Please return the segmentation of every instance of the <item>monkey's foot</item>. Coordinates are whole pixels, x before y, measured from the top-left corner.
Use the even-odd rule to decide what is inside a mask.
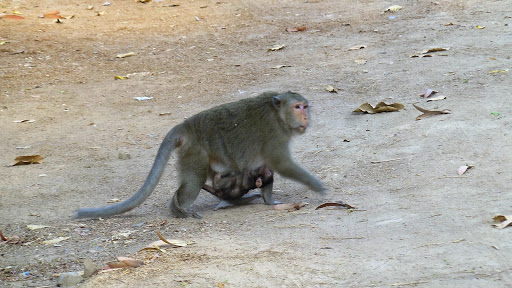
[[[234,206],[240,205],[244,205],[248,204],[254,200],[254,199],[262,197],[260,193],[250,193],[252,194],[247,194],[238,199],[229,201],[228,200],[224,200],[215,207],[214,210],[223,209]]]
[[[275,200],[271,203],[264,203],[267,205],[276,205],[281,204],[283,203],[279,201],[275,201]]]
[[[203,219],[202,215],[197,212],[190,212],[184,209],[183,209],[176,204],[175,198],[172,199],[174,200],[169,201],[167,205],[173,215],[177,218],[184,218],[193,217],[197,219]]]

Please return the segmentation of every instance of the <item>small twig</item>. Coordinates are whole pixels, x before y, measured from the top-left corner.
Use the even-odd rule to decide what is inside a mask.
[[[346,238],[341,238],[338,240],[351,240],[356,239],[354,240],[362,239],[366,239],[363,237],[344,237]]]
[[[376,161],[372,161],[369,163],[375,164],[379,163],[388,162],[402,160],[401,158],[392,158],[394,159],[380,160]]]
[[[429,283],[429,281],[414,281],[416,282],[402,283],[398,283],[392,284],[390,285],[394,287],[405,286],[415,286],[419,284],[422,284]]]

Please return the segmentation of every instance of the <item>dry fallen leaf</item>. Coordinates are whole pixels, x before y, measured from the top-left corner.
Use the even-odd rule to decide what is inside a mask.
[[[354,46],[350,48],[348,49],[350,50],[359,50],[363,49],[367,47],[366,45],[356,45],[358,46]]]
[[[421,55],[413,54],[415,55],[411,55],[410,58],[425,58],[432,57],[432,55],[428,54]]]
[[[337,93],[337,89],[335,88],[331,85],[327,85],[325,88],[325,90],[331,93]]]
[[[56,11],[58,10],[54,11],[47,12],[43,14],[44,18],[63,19],[64,19],[64,17],[60,15],[60,11]]]
[[[475,166],[469,165],[462,165],[464,166],[460,166],[458,169],[458,175],[462,175],[469,169],[473,168]]]
[[[160,247],[172,246],[161,240],[157,240],[159,241],[155,241],[149,244],[145,247],[139,250],[139,251],[146,250],[161,250]]]
[[[21,16],[17,15],[3,15],[1,16],[0,17],[0,18],[5,19],[20,20],[24,20],[25,18]]]
[[[304,26],[299,27],[287,28],[284,30],[287,32],[301,32],[306,30],[307,28]]]
[[[24,119],[22,120],[15,120],[12,122],[17,123],[33,123],[37,121],[33,119]]]
[[[303,202],[301,203],[289,203],[273,205],[273,209],[278,210],[293,210],[291,209],[299,210],[303,207],[309,204],[307,203],[303,203]]]
[[[438,96],[429,98],[426,100],[427,102],[436,101],[442,100],[446,99],[446,96],[442,95],[440,95]]]
[[[20,156],[16,157],[14,161],[10,166],[26,165],[31,164],[41,164],[44,158],[40,155],[27,155],[25,156]]]
[[[121,76],[117,75],[113,78],[115,78],[115,80],[125,80],[129,78],[128,76]]]
[[[367,60],[361,59],[356,59],[358,60],[354,60],[354,63],[361,65],[362,65],[366,64]]]
[[[127,264],[132,267],[138,267],[144,264],[144,262],[140,260],[136,260],[132,258],[126,257],[117,257],[118,260],[122,262]]]
[[[125,53],[116,55],[116,58],[123,58],[133,56],[136,54],[133,52],[128,52],[130,53]]]
[[[418,110],[424,113],[422,114],[417,117],[416,116],[416,120],[421,120],[435,115],[444,114],[451,114],[451,111],[447,109],[440,111],[427,110],[417,106],[414,104],[412,105]]]
[[[397,5],[393,5],[389,7],[385,10],[383,11],[386,12],[395,12],[400,10],[404,7]]]
[[[332,202],[324,203],[315,208],[315,210],[317,210],[326,207],[343,207],[349,209],[356,209],[356,208],[348,204],[341,202],[343,201],[340,201],[336,202]]]
[[[48,240],[41,242],[41,244],[45,245],[49,245],[58,243],[65,240],[69,239],[71,237],[59,237],[54,239]]]
[[[144,265],[144,262],[139,260],[136,260],[132,258],[126,257],[117,257],[118,262],[111,262],[107,263],[108,267],[113,269],[120,268],[136,268],[142,266],[140,265]]]
[[[387,104],[383,102],[379,102],[374,108],[370,103],[365,103],[355,110],[352,112],[360,112],[372,114],[384,112],[395,112],[404,109],[404,105],[399,103]]]
[[[20,237],[16,235],[12,237],[8,238],[4,236],[1,230],[0,231],[0,244],[19,244],[21,243],[21,239]]]
[[[427,98],[437,93],[438,93],[438,91],[430,89],[427,89],[425,93],[419,94],[419,96],[423,98]]]
[[[111,198],[113,199],[109,199],[109,200],[105,202],[108,203],[115,203],[120,202],[120,199],[116,198]]]
[[[160,232],[159,231],[155,231],[155,232],[160,239],[161,240],[166,243],[170,245],[172,245],[178,247],[183,247],[187,246],[187,243],[183,241],[179,240],[168,240],[162,236]]]
[[[273,69],[279,69],[287,67],[293,67],[290,65],[278,65],[270,68]]]
[[[44,228],[48,228],[52,226],[40,225],[27,225],[27,228],[31,230],[36,230]]]
[[[502,222],[498,224],[494,224],[492,225],[499,229],[502,229],[512,224],[512,215],[495,215],[497,216],[493,217],[493,220],[497,222]]]
[[[272,47],[267,49],[268,52],[272,51],[276,51],[281,50],[285,48],[285,45],[275,45]]]
[[[494,70],[489,72],[489,74],[493,74],[504,73],[508,73],[509,69],[504,69],[506,70]]]
[[[421,51],[420,53],[422,54],[426,54],[435,52],[446,51],[450,50],[450,47],[442,48],[444,47],[434,47],[436,48],[431,48],[427,50]]]

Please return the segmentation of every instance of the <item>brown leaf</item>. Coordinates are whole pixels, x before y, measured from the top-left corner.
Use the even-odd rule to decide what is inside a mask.
[[[273,67],[270,68],[273,69],[279,69],[287,67],[293,67],[290,65],[277,65]]]
[[[139,250],[139,251],[146,250],[161,250],[160,247],[170,246],[170,245],[161,240],[157,240],[159,241],[155,241],[149,244],[145,247]]]
[[[348,49],[350,50],[359,50],[363,49],[367,47],[366,45],[356,45],[358,46],[354,46],[350,48]]]
[[[134,52],[129,52],[127,53],[118,54],[117,53],[116,58],[124,58],[136,55]]]
[[[435,52],[446,51],[450,50],[450,47],[445,48],[439,47],[435,47],[437,48],[433,48],[419,52],[422,54],[426,54]]]
[[[14,161],[10,166],[24,165],[33,164],[41,164],[44,158],[40,155],[27,155],[25,156],[20,156],[16,157]]]
[[[1,230],[0,231],[0,240],[1,240],[0,244],[19,244],[21,243],[21,239],[20,237],[16,235],[12,237],[8,238],[4,236]]]
[[[416,120],[421,120],[435,115],[444,114],[451,114],[451,111],[447,109],[441,111],[427,110],[417,106],[414,104],[412,105],[418,110],[424,113],[422,114],[417,117],[416,116]]]
[[[446,99],[446,96],[442,95],[438,95],[440,96],[432,97],[431,97],[426,100],[427,102],[436,101],[442,100]]]
[[[337,93],[337,89],[335,88],[331,85],[327,85],[325,88],[325,90],[331,93]]]
[[[107,264],[109,268],[116,269],[121,268],[125,268],[129,267],[126,263],[122,262],[108,262]]]
[[[57,11],[52,11],[44,13],[44,18],[60,19],[64,19],[64,17],[60,15],[60,11],[59,11],[55,10]]]
[[[421,94],[418,95],[423,98],[427,98],[434,95],[434,94],[438,93],[438,91],[430,89],[427,89],[425,93]]]
[[[273,209],[278,210],[290,210],[292,209],[299,210],[303,207],[307,205],[307,203],[286,203],[284,204],[278,204],[273,206]]]
[[[136,268],[142,265],[144,265],[144,262],[140,260],[132,259],[134,258],[124,257],[117,257],[118,261],[124,263],[130,267],[132,267]]]
[[[46,245],[51,245],[56,244],[62,241],[68,240],[71,237],[60,237],[56,238],[53,238],[55,239],[48,240],[41,242],[41,244]]]
[[[344,207],[348,209],[356,209],[356,208],[348,204],[341,202],[343,201],[339,201],[337,202],[332,202],[324,203],[315,208],[315,210],[317,210],[326,207],[333,207],[331,206],[340,207]]]
[[[307,28],[304,26],[299,27],[287,28],[284,30],[287,32],[301,32],[306,30]]]
[[[0,18],[5,19],[20,20],[24,20],[25,18],[21,16],[17,15],[2,15],[4,16],[0,16]]]
[[[276,51],[281,50],[285,48],[285,45],[275,45],[272,47],[267,49],[268,52],[272,51]]]
[[[182,247],[187,246],[187,243],[183,241],[177,240],[168,240],[162,236],[160,232],[157,229],[155,232],[159,238],[159,239],[168,244],[174,246],[178,247]]]
[[[502,229],[512,224],[512,215],[495,215],[497,216],[493,217],[493,220],[497,222],[502,222],[498,224],[494,224],[492,225],[499,229]]]
[[[37,120],[31,119],[25,119],[21,120],[14,120],[13,123],[33,123]]]
[[[395,112],[404,109],[404,105],[399,103],[387,104],[383,102],[379,102],[374,108],[370,103],[365,103],[355,110],[352,112],[360,112],[372,114],[384,112]]]

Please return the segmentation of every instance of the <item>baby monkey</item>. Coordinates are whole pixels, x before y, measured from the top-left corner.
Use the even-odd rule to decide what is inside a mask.
[[[246,194],[251,190],[263,187],[274,182],[273,173],[268,167],[264,165],[251,171],[250,170],[246,170],[242,173],[231,172],[227,174],[215,173],[212,177],[212,186],[207,185],[203,185],[203,189],[215,196],[223,200],[223,201],[216,206],[215,210],[236,205],[246,204],[257,198],[261,197],[261,193],[256,193]]]

